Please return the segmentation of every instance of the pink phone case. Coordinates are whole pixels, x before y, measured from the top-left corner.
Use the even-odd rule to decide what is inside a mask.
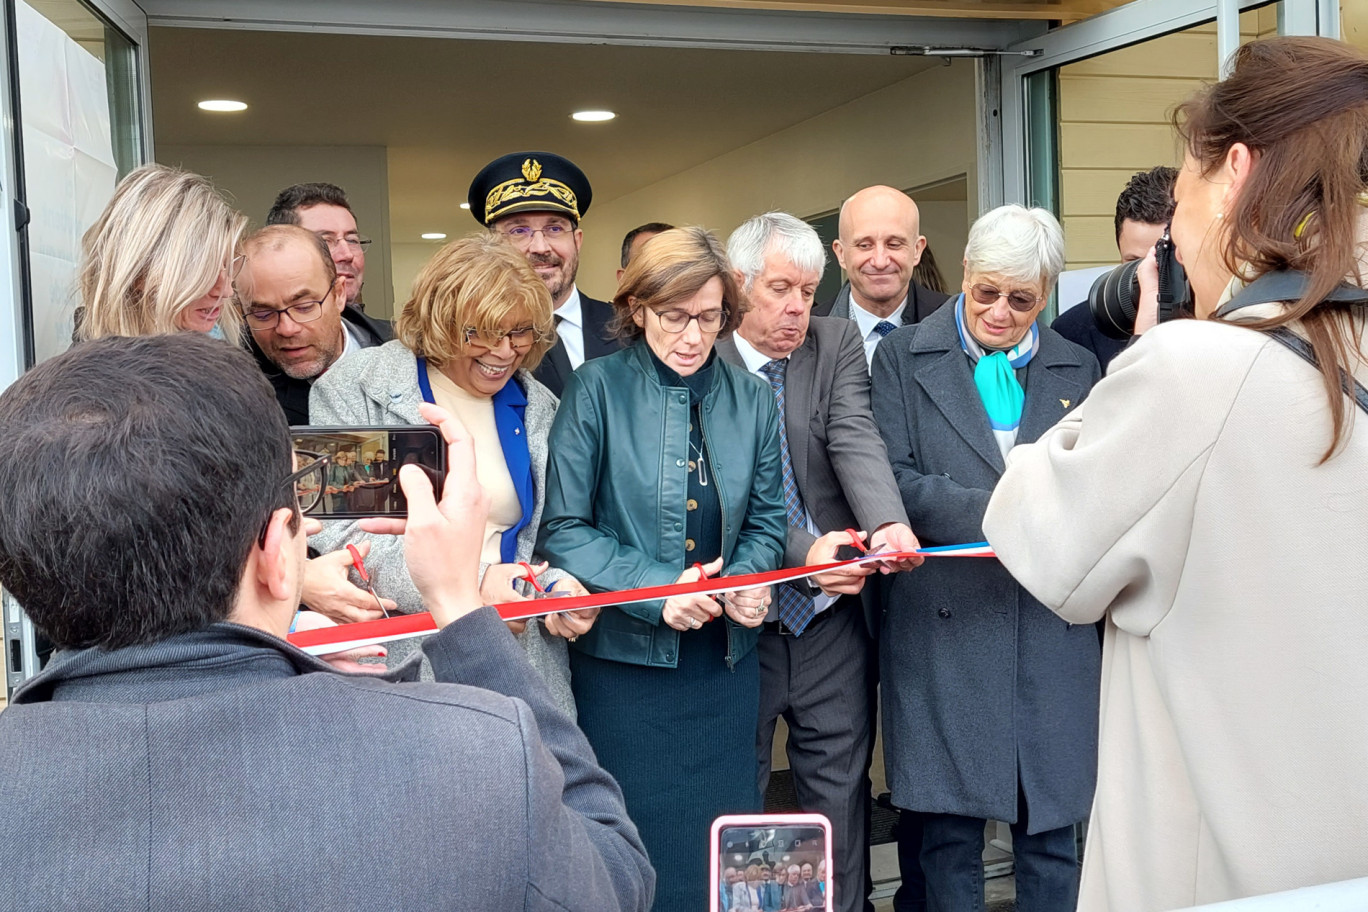
[[[780,845],[771,861],[769,851],[757,851],[752,854],[763,856],[763,862],[771,865],[776,862],[819,859],[825,863],[826,878],[823,904],[812,906],[813,911],[831,912],[833,875],[832,868],[831,824],[825,816],[820,814],[793,813],[786,814],[725,815],[716,819],[711,827],[710,875],[710,912],[722,912],[721,896],[722,874],[727,867],[738,867],[756,859],[747,857],[747,853],[729,852],[725,858],[722,841],[724,830],[735,829],[778,831],[769,835]],[[821,847],[793,848],[782,831],[788,828],[820,831]],[[805,841],[813,836],[803,835]]]

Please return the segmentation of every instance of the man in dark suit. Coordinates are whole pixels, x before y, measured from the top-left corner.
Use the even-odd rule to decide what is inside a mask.
[[[614,312],[610,304],[582,295],[575,283],[583,237],[579,224],[592,199],[592,188],[583,172],[570,160],[548,152],[520,152],[504,155],[485,166],[470,184],[468,199],[471,213],[492,231],[502,234],[525,255],[549,289],[555,311],[557,342],[532,375],[559,397],[571,372],[587,360],[613,352],[620,346],[607,329]]]
[[[865,349],[867,369],[880,340],[896,327],[920,322],[947,300],[948,296],[917,284],[911,277],[927,242],[919,232],[919,212],[915,202],[903,192],[887,186],[873,186],[858,191],[842,205],[839,220],[839,236],[831,246],[848,279],[831,304],[814,309],[814,314],[855,321]]]
[[[381,344],[393,337],[388,323],[371,318],[345,301],[347,277],[338,272],[325,240],[301,226],[278,224],[261,229],[243,241],[245,262],[234,286],[244,312],[252,353],[275,391],[276,397],[290,425],[309,424],[308,400],[312,382],[348,352]]]
[[[751,307],[734,335],[717,342],[719,356],[761,376],[773,389],[783,417],[781,446],[789,521],[786,567],[831,562],[852,528],[868,532],[871,548],[916,549],[885,450],[870,411],[869,382],[862,346],[853,322],[809,317],[826,256],[813,228],[786,213],[768,213],[745,222],[729,238],[728,253]],[[860,599],[871,566],[817,575],[817,589],[804,584],[779,587],[758,645],[761,670],[761,704],[757,746],[761,794],[768,783],[774,727],[781,714],[789,725],[788,755],[802,809],[826,814],[833,824],[835,908],[847,912],[863,909],[867,899],[869,770],[873,744],[872,710],[878,619],[873,605]],[[884,570],[909,568],[911,561]]]
[[[439,632],[423,643],[439,682],[396,683],[373,675],[343,674],[284,640],[297,611],[307,536],[319,526],[299,513],[318,492],[317,463],[296,472],[288,430],[260,373],[244,354],[198,333],[89,341],[32,369],[0,395],[0,488],[6,492],[0,580],[59,646],[60,655],[20,689],[0,718],[0,759],[8,778],[0,834],[7,855],[0,879],[7,910],[85,909],[426,908],[640,910],[651,907],[654,876],[616,784],[597,764],[583,733],[560,710],[497,614],[481,604],[476,580],[488,500],[476,480],[470,439],[441,409],[428,413],[452,442],[449,474],[440,505],[421,472],[404,476],[412,530],[405,552]],[[32,473],[21,466],[59,463],[73,471]],[[81,858],[54,880],[54,860]]]

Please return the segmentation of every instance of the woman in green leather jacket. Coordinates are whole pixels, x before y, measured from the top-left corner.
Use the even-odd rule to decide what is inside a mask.
[[[730,266],[716,237],[701,228],[671,230],[649,240],[629,266],[614,300],[618,333],[633,343],[619,352],[587,362],[571,376],[550,434],[546,498],[538,551],[597,592],[697,580],[700,573],[734,575],[774,570],[782,563],[787,523],[782,492],[778,416],[772,392],[762,381],[714,357],[715,337],[739,324],[744,309]],[[758,811],[755,745],[759,684],[755,643],[772,595],[767,587],[713,597],[683,596],[604,609],[595,627],[572,642],[570,660],[579,721],[604,767],[617,778],[658,874],[655,910],[696,910],[707,902],[710,823],[718,814]]]

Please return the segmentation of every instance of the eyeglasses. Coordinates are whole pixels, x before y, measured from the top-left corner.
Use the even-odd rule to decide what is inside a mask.
[[[524,225],[515,226],[507,229],[498,229],[500,233],[510,240],[517,246],[522,247],[531,243],[536,234],[541,234],[546,243],[553,243],[573,235],[574,227],[564,223],[553,223],[540,228],[534,228]]]
[[[326,244],[330,251],[340,244],[344,244],[355,253],[361,253],[373,243],[372,239],[355,234],[350,234],[340,237],[328,233],[316,232],[317,236]]]
[[[295,462],[298,468],[282,481],[282,486],[290,489],[294,499],[294,503],[300,515],[306,515],[316,508],[323,494],[325,472],[331,457],[325,454],[301,450],[294,450]],[[261,528],[258,538],[258,545],[263,548],[270,520],[269,515]]]
[[[506,330],[494,331],[478,329],[474,327],[465,327],[465,337],[468,344],[475,345],[490,349],[497,348],[506,337],[514,349],[527,349],[538,339],[539,335],[533,325]]]
[[[323,312],[323,305],[332,294],[331,289],[321,300],[303,301],[280,309],[256,308],[245,311],[246,320],[251,330],[263,330],[276,327],[282,314],[288,314],[293,321],[301,324],[315,321],[321,317]]]
[[[980,283],[972,285],[970,291],[971,295],[976,302],[985,306],[992,306],[1000,299],[1005,298],[1010,308],[1018,312],[1028,312],[1038,305],[1040,298],[1018,291],[1005,293],[990,285]]]
[[[695,315],[682,310],[675,309],[660,311],[652,309],[659,321],[663,330],[670,333],[682,333],[691,321],[697,321],[700,331],[707,333],[715,333],[721,330],[727,319],[727,311],[724,309],[704,311]]]
[[[240,254],[233,257],[230,261],[226,270],[230,282],[234,282],[240,273],[245,262],[245,254]]]

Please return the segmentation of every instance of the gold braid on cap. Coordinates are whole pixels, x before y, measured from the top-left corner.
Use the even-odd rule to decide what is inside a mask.
[[[529,159],[523,163],[522,170],[523,178],[506,181],[495,186],[487,196],[485,210],[485,222],[492,221],[499,209],[518,200],[536,197],[552,196],[570,210],[578,221],[580,217],[575,193],[564,183],[547,178],[541,178],[542,168],[537,160]]]

